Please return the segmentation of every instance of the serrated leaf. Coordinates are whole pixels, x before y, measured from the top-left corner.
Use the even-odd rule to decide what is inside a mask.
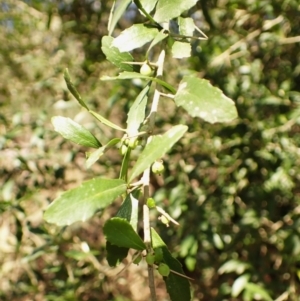
[[[128,136],[133,136],[137,134],[141,123],[144,121],[145,115],[145,110],[148,98],[148,94],[150,87],[151,86],[147,85],[146,86],[139,94],[135,100],[133,104],[132,104],[128,113],[127,124],[127,132]]]
[[[121,0],[123,1],[119,1],[117,6],[115,8],[116,1],[114,1],[114,3],[110,12],[110,15],[108,25],[108,29],[109,35],[111,35],[117,23],[122,16],[123,14],[126,10],[131,1],[132,0]]]
[[[227,122],[231,121],[237,117],[237,111],[234,102],[229,98],[224,95],[221,90],[217,88],[212,86],[207,80],[199,78],[192,76],[185,76],[180,83],[179,87],[174,99],[177,106],[181,106],[193,117],[199,117],[210,123],[221,122]]]
[[[176,89],[169,84],[157,78],[144,75],[141,74],[136,72],[131,72],[123,71],[125,72],[121,72],[118,76],[114,77],[105,76],[101,77],[101,80],[105,81],[108,80],[113,80],[132,79],[136,79],[136,78],[154,81],[156,82],[167,89],[174,94],[176,93]]]
[[[121,53],[117,47],[113,47],[112,44],[114,40],[114,38],[109,36],[103,36],[102,41],[102,46],[101,48],[107,59],[108,60],[116,66],[122,70],[129,71],[133,71],[133,66],[123,62],[132,62],[133,58],[131,54],[127,52],[123,52]]]
[[[154,39],[158,32],[159,31],[155,28],[151,28],[147,27],[143,24],[135,24],[130,27],[122,32],[117,38],[115,38],[112,45],[117,48],[122,52],[130,51],[137,48],[141,47]]]
[[[89,112],[98,120],[108,126],[114,129],[121,131],[126,131],[126,130],[113,123],[99,114],[95,112],[90,110]]]
[[[191,18],[186,18],[178,17],[178,21],[179,31],[180,34],[186,36],[193,36],[193,35],[195,28],[194,20]]]
[[[159,1],[156,7],[156,11],[154,17],[155,21],[159,23],[164,22],[168,22],[168,21],[181,15],[184,11],[188,10],[194,6],[198,1],[199,0],[184,0],[186,1],[178,0],[159,0]]]
[[[125,219],[117,217],[115,217],[108,220],[105,224],[103,230],[107,240],[113,244],[119,247],[131,248],[137,250],[141,251],[147,248],[142,240],[132,227],[129,222]]]
[[[178,125],[173,127],[164,134],[162,135],[153,136],[151,141],[146,146],[140,155],[137,161],[131,171],[129,177],[129,183],[136,177],[142,173],[145,170],[150,167],[153,162],[158,159],[162,158],[172,147],[184,134],[188,130],[187,126],[182,125]]]
[[[118,265],[122,260],[126,258],[128,254],[129,248],[119,247],[110,243],[108,240],[106,243],[106,248],[107,254],[106,258],[109,264],[109,266],[114,267]]]
[[[173,58],[178,58],[178,59],[190,57],[191,55],[191,44],[187,42],[185,42],[175,41],[173,45],[172,46],[172,54]]]
[[[109,205],[119,196],[126,191],[127,185],[123,180],[117,179],[112,179],[94,178],[94,179],[84,182],[78,187],[67,191],[57,198],[49,205],[44,214],[44,218],[47,222],[56,224],[59,226],[69,225],[78,221],[85,221],[93,215],[97,210],[105,208]]]
[[[95,148],[100,148],[101,144],[94,135],[90,133],[87,129],[82,126],[74,121],[72,119],[60,116],[56,116],[52,117],[51,121],[54,127],[55,131],[62,135],[65,139],[69,140],[75,143],[83,146]]]
[[[242,291],[245,287],[249,280],[250,276],[249,274],[243,274],[235,280],[232,286],[231,295],[233,297],[237,297]]]
[[[183,301],[183,300],[187,301],[191,300],[190,285],[188,280],[178,275],[171,272],[168,277],[163,277],[166,284],[167,290],[169,294],[172,301]],[[163,252],[163,262],[168,265],[170,269],[184,275],[182,267],[180,263],[177,259],[172,256],[167,247],[157,232],[151,227],[151,235],[152,245],[153,249],[161,248]]]
[[[66,68],[64,71],[64,78],[68,88],[71,93],[77,100],[81,106],[88,110],[89,110],[88,107],[77,90],[75,86],[71,80],[70,77],[68,69]]]

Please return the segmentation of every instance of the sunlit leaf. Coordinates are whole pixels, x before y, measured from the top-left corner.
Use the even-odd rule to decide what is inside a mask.
[[[127,124],[127,134],[130,136],[136,135],[140,126],[140,124],[144,121],[145,115],[145,110],[147,102],[148,97],[147,96],[150,88],[148,84],[139,94],[132,105],[131,105],[130,109],[128,113]]]
[[[132,0],[121,0],[123,1],[118,1],[118,5],[115,5],[116,3],[116,1],[114,1],[114,5],[113,5],[111,10],[108,25],[108,29],[109,35],[111,35],[117,23],[122,16],[123,14],[126,10],[131,1]]]
[[[106,237],[109,242],[119,247],[131,248],[133,249],[142,251],[142,250],[146,249],[146,246],[142,240],[139,236],[134,230],[130,223],[126,219],[115,217],[108,220],[105,224],[103,230]]]
[[[117,38],[115,38],[112,45],[117,48],[122,52],[130,51],[134,49],[138,48],[151,41],[154,39],[158,32],[159,31],[155,28],[146,27],[145,25],[141,24],[135,24],[130,27],[122,32]]]
[[[100,157],[104,154],[106,147],[107,146],[105,146],[98,148],[98,149],[91,153],[88,153],[88,157],[86,163],[86,167],[89,168],[97,161],[98,161]],[[87,156],[87,153],[86,154]]]
[[[230,273],[234,272],[238,274],[241,274],[246,270],[250,268],[250,266],[249,264],[238,260],[232,259],[223,264],[219,269],[218,272],[219,274]]]
[[[180,58],[178,59],[190,57],[191,55],[191,44],[187,42],[185,42],[175,41],[173,45],[172,46],[172,56],[175,58]]]
[[[245,290],[249,292],[247,293],[251,293],[252,296],[257,300],[271,301],[274,300],[270,295],[266,289],[265,289],[261,286],[257,284],[248,282],[245,287]]]
[[[186,1],[178,0],[159,0],[157,5],[156,7],[156,11],[154,17],[155,21],[159,23],[161,22],[168,21],[181,15],[184,11],[188,10],[194,6],[198,1],[199,0],[184,0]]]
[[[60,226],[69,225],[77,221],[85,221],[93,215],[97,210],[105,208],[109,205],[119,196],[126,191],[127,185],[123,180],[117,179],[112,179],[94,178],[94,179],[84,182],[78,187],[65,192],[51,203],[44,213],[44,218],[47,222],[56,224]]]
[[[222,239],[218,233],[214,233],[213,236],[213,240],[215,247],[221,250],[224,249],[224,243]]]
[[[188,36],[193,36],[193,35],[195,28],[194,20],[191,18],[186,18],[178,17],[179,32],[181,35]]]
[[[73,121],[72,119],[60,116],[56,116],[51,118],[51,120],[54,127],[55,131],[62,135],[65,139],[69,140],[75,143],[83,146],[95,148],[100,148],[101,144],[93,134],[92,134],[85,128],[79,124]]]
[[[174,99],[177,106],[181,106],[193,117],[199,117],[210,123],[221,122],[227,122],[231,121],[237,117],[237,111],[234,102],[229,98],[224,95],[221,90],[211,85],[207,80],[199,78],[192,76],[185,76],[180,83],[179,87]]]
[[[129,222],[135,231],[137,231],[138,215],[138,204],[139,202],[137,198],[139,194],[139,191],[134,191],[134,192],[127,195],[124,201],[118,211],[116,215],[117,217],[124,218]]]
[[[236,297],[242,292],[249,280],[250,276],[249,274],[243,274],[235,280],[232,286],[231,296],[234,297]]]
[[[184,134],[187,130],[187,126],[182,125],[178,125],[173,127],[164,134],[162,135],[153,136],[152,140],[146,146],[140,155],[138,159],[130,173],[129,178],[129,182],[130,182],[148,168],[149,168],[154,161],[163,157],[172,147]]]
[[[115,145],[121,141],[121,139],[119,138],[115,138],[111,140],[108,143],[102,147],[99,148],[93,152],[89,154],[88,153],[88,157],[86,163],[87,168],[89,168],[103,155],[107,148],[111,147]]]
[[[104,124],[114,129],[121,131],[126,131],[126,130],[122,128],[105,118],[99,114],[95,112],[90,110],[89,112],[97,119]]]
[[[158,0],[140,0],[140,2],[143,8],[149,13],[153,10]]]
[[[117,47],[113,47],[112,44],[114,40],[114,38],[109,36],[104,36],[102,39],[102,46],[101,48],[107,59],[122,70],[129,71],[133,71],[133,66],[129,64],[123,62],[131,62],[134,60],[131,54],[127,52],[123,52],[121,53],[119,49]]]
[[[148,57],[149,51],[157,44],[163,40],[168,37],[168,33],[167,33],[163,30],[161,30],[161,32],[160,30],[152,41],[147,51],[146,56],[147,57]]]

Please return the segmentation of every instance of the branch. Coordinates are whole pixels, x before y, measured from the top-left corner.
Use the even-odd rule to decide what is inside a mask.
[[[144,237],[144,241],[146,245],[147,249],[147,253],[152,251],[151,237],[150,224],[150,216],[149,209],[146,202],[150,195],[149,189],[150,181],[150,167],[144,171],[141,181],[143,183],[144,197],[145,202],[143,206],[143,215]],[[160,93],[156,88],[154,94],[154,95],[149,116],[146,118],[149,119],[149,126],[151,132],[155,123],[155,118],[157,111],[159,101]],[[149,285],[151,296],[151,301],[157,301],[156,294],[154,276],[154,272],[153,265],[148,265],[148,269]],[[159,56],[157,64],[158,69],[157,70],[157,77],[161,77],[163,73],[163,67],[165,55],[165,51],[163,49]],[[150,135],[147,140],[147,145],[151,141],[152,137]]]

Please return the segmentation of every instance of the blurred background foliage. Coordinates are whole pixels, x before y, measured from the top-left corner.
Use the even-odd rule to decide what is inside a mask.
[[[182,123],[189,125],[189,132],[164,160],[167,170],[163,177],[154,177],[152,190],[158,203],[180,222],[180,228],[167,228],[153,217],[153,222],[174,254],[179,257],[188,275],[196,280],[192,284],[194,300],[299,300],[300,289],[300,175],[300,5],[298,0],[239,1],[233,0],[198,1],[196,8],[190,12],[200,28],[209,36],[209,40],[193,43],[193,57],[185,62],[168,58],[165,65],[165,78],[175,86],[188,69],[199,71],[200,76],[208,79],[236,102],[240,118],[228,125],[206,124],[199,119],[192,119],[168,100],[161,103],[158,126]],[[104,220],[115,212],[119,203],[85,223],[59,229],[42,221],[43,210],[59,193],[95,175],[117,176],[121,157],[114,150],[88,171],[85,167],[85,148],[73,145],[55,134],[49,119],[54,115],[70,116],[88,128],[103,142],[118,134],[95,123],[77,104],[67,91],[62,74],[65,67],[69,68],[72,77],[82,95],[93,108],[120,125],[125,123],[128,107],[141,87],[135,82],[101,83],[99,76],[116,74],[117,70],[106,61],[101,49],[101,37],[106,34],[111,1],[82,0],[32,1],[3,0],[0,4],[0,211],[0,300],[86,300],[143,301],[149,299],[145,266],[130,265],[123,273],[116,275],[124,266],[112,271],[105,260],[105,243],[101,229]],[[132,5],[120,22],[116,32],[143,20]],[[162,283],[158,281],[159,300],[168,300]],[[143,49],[134,53],[136,60],[143,61]]]

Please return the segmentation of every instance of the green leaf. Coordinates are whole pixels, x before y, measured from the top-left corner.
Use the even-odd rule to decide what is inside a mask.
[[[164,134],[162,135],[153,136],[152,140],[146,146],[140,155],[132,170],[129,176],[129,184],[136,177],[148,168],[149,168],[154,161],[164,156],[172,147],[184,134],[187,130],[187,126],[182,125],[178,125],[173,127]]]
[[[127,124],[127,132],[128,136],[133,136],[137,134],[141,123],[144,121],[145,115],[145,110],[148,98],[148,94],[150,87],[151,86],[147,85],[146,86],[139,94],[132,105],[131,105],[130,109],[128,113]]]
[[[149,13],[151,13],[151,12],[154,8],[158,0],[140,0],[140,2],[143,8]]]
[[[121,131],[126,131],[126,130],[113,123],[105,118],[99,114],[95,112],[90,110],[89,112],[98,120],[108,126],[114,129]]]
[[[118,4],[115,10],[115,6],[116,2],[115,0],[111,10],[108,25],[108,30],[110,37],[117,23],[122,16],[123,14],[126,10],[131,1],[132,0],[121,0],[123,1],[118,1]]]
[[[119,138],[115,138],[111,140],[110,140],[106,145],[100,148],[89,154],[88,153],[88,158],[86,162],[87,169],[88,168],[90,168],[104,153],[106,149],[110,147],[115,145],[121,141],[121,139]]]
[[[166,284],[167,290],[169,294],[172,301],[183,301],[183,300],[187,301],[191,300],[190,285],[188,280],[178,275],[171,272],[168,277],[163,277]],[[164,263],[168,265],[170,269],[184,275],[182,267],[180,263],[177,259],[172,256],[167,247],[161,238],[155,230],[151,227],[151,232],[152,246],[154,250],[158,248],[161,248],[163,252],[163,259]]]
[[[108,241],[109,241],[114,245],[121,247],[130,248],[141,251],[147,248],[142,240],[139,236],[134,230],[130,223],[126,219],[115,217],[108,220],[105,224],[103,229],[106,237]]]
[[[131,54],[127,52],[125,52],[121,53],[118,48],[112,46],[112,44],[114,40],[114,38],[109,36],[103,36],[102,41],[102,46],[101,48],[107,59],[108,60],[122,70],[129,71],[133,71],[133,66],[123,62],[132,62],[133,58]]]
[[[237,117],[237,111],[234,102],[229,98],[224,95],[221,90],[217,88],[212,86],[207,80],[198,78],[193,76],[185,76],[180,83],[179,87],[174,99],[177,106],[181,106],[193,117],[199,117],[210,123],[221,122],[227,122],[231,121]]]
[[[129,72],[125,71],[121,73],[118,76],[114,77],[104,76],[100,79],[105,81],[108,80],[115,80],[130,79],[134,79],[138,78],[143,79],[154,81],[156,82],[167,89],[174,94],[176,93],[176,89],[169,84],[157,78],[153,77],[146,76],[136,72]]]
[[[178,59],[190,57],[191,55],[191,44],[187,42],[185,42],[175,41],[173,45],[172,46],[172,54],[173,58],[178,58]]]
[[[75,250],[71,250],[64,252],[64,254],[67,257],[77,260],[77,261],[84,260],[88,259],[91,255],[97,255],[100,253],[97,251],[89,251],[87,252]]]
[[[56,224],[59,226],[69,225],[77,221],[85,221],[93,215],[97,210],[105,208],[109,205],[119,196],[126,191],[127,185],[123,180],[117,179],[111,179],[95,178],[85,182],[78,187],[65,192],[51,203],[44,213],[44,218],[47,222]]]
[[[251,267],[249,264],[238,260],[232,259],[223,264],[219,269],[218,272],[219,274],[230,273],[234,272],[238,274],[242,274],[243,272]]]
[[[168,37],[168,33],[167,33],[163,30],[161,30],[161,32],[160,30],[152,41],[147,51],[145,56],[148,57],[149,55],[150,50],[157,44],[163,40]]]
[[[86,167],[89,168],[104,154],[106,147],[107,146],[104,146],[100,148],[93,152],[88,154],[88,158],[86,162]]]
[[[125,200],[124,201],[118,211],[116,215],[118,217],[126,219],[131,225],[135,231],[137,231],[138,215],[138,200],[134,197],[138,197],[139,191],[134,191],[134,192],[126,196]],[[121,247],[115,246],[117,245],[112,245],[111,242],[107,241],[106,245],[107,255],[107,259],[110,266],[115,266],[119,264],[123,259],[127,257],[128,252],[129,248]]]
[[[244,274],[240,276],[239,276],[234,282],[232,286],[231,295],[231,296],[235,298],[242,292],[249,280],[250,276],[249,274]]]
[[[258,300],[270,301],[274,300],[269,294],[266,289],[265,289],[261,286],[257,284],[253,283],[247,283],[245,287],[245,290],[252,294],[253,298],[255,297],[257,301]]]
[[[122,260],[126,258],[128,254],[129,248],[119,247],[110,243],[108,240],[106,243],[106,248],[107,254],[106,258],[110,266],[113,267],[117,266]]]
[[[135,231],[137,231],[138,217],[138,203],[139,203],[138,199],[139,191],[134,191],[134,192],[127,195],[119,210],[116,215],[117,217],[124,218],[129,222]]]
[[[218,233],[214,233],[212,238],[213,240],[213,242],[216,248],[218,248],[220,250],[224,249],[224,244],[222,239]]]
[[[191,18],[184,18],[180,17],[178,18],[179,32],[180,34],[186,36],[193,36],[193,35],[195,28],[194,20]]]
[[[194,6],[198,1],[199,0],[184,0],[186,1],[178,0],[159,0],[157,5],[156,7],[156,11],[154,17],[155,21],[159,23],[164,22],[168,22],[168,21],[181,15],[184,11],[188,10]]]
[[[117,48],[122,52],[130,51],[134,49],[138,48],[149,42],[153,40],[157,34],[158,30],[155,28],[151,28],[147,27],[143,24],[134,24],[129,28],[125,30],[116,38],[114,40],[112,45]]]
[[[68,69],[66,68],[64,72],[64,78],[66,83],[69,90],[72,94],[77,100],[81,106],[88,110],[89,110],[88,107],[78,92],[71,80],[70,77]]]
[[[92,134],[85,128],[79,124],[68,118],[60,116],[54,116],[51,120],[55,130],[57,132],[63,136],[66,139],[83,146],[95,148],[100,148],[101,144],[96,138],[93,134]]]
[[[127,149],[122,161],[122,165],[121,166],[119,178],[125,180],[123,181],[127,181],[128,173],[128,169],[130,161],[131,148],[127,147]]]

